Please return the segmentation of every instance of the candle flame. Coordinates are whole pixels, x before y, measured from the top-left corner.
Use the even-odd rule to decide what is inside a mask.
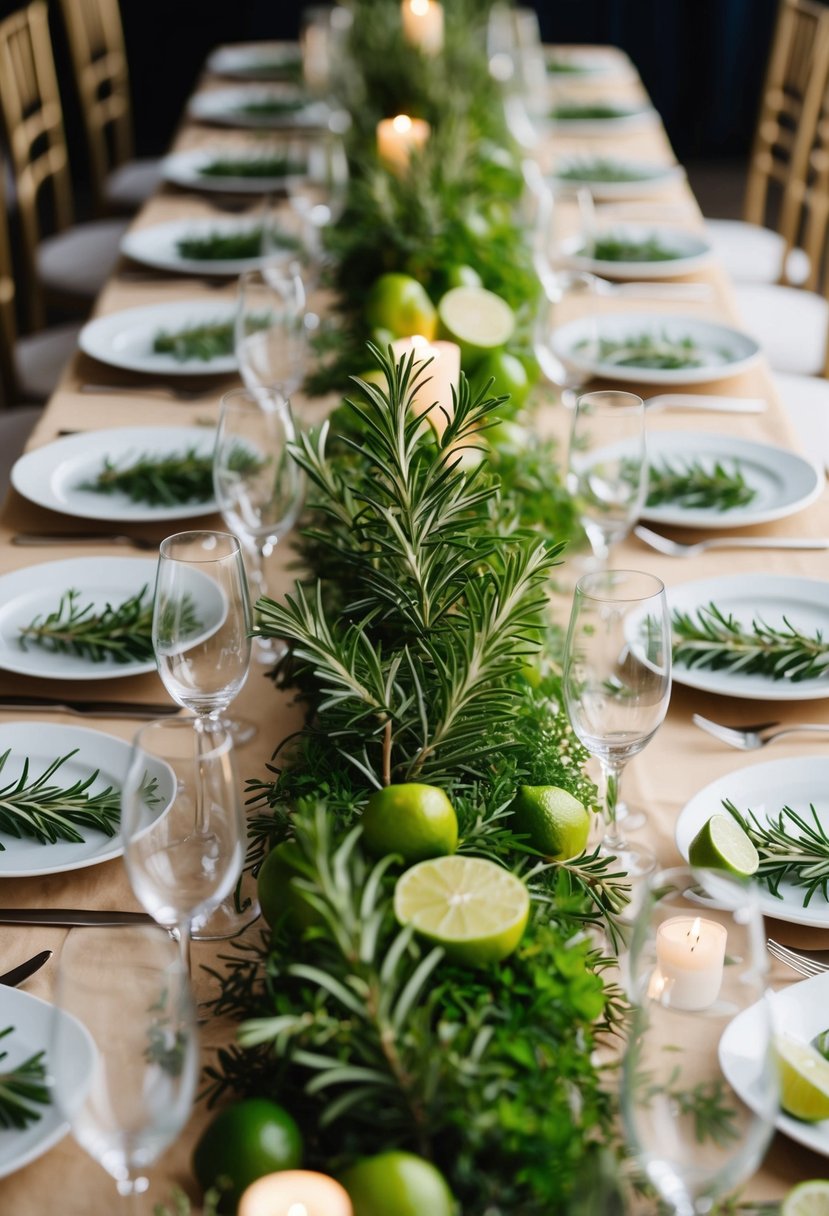
[[[308,1210],[304,1203],[294,1203],[287,1209],[287,1216],[308,1216]]]
[[[398,115],[393,120],[392,125],[395,131],[402,133],[406,133],[410,131],[412,127],[412,121],[410,117],[406,115]]]
[[[411,344],[414,349],[421,349],[429,346],[429,341],[422,335],[416,334],[411,337]]]
[[[430,0],[410,0],[409,6],[412,12],[418,16],[424,16],[428,13],[430,5]]]

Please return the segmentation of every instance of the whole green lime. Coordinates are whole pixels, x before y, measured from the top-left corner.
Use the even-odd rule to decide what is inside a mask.
[[[483,283],[480,275],[475,268],[467,264],[452,264],[446,268],[445,275],[446,291],[459,286],[467,287],[482,287]]]
[[[294,1119],[284,1108],[267,1099],[253,1098],[239,1102],[220,1111],[201,1135],[193,1154],[193,1171],[203,1191],[227,1179],[230,1189],[223,1190],[220,1211],[235,1211],[240,1196],[251,1183],[263,1175],[281,1170],[297,1168],[301,1163],[303,1148],[301,1135]]]
[[[566,790],[555,786],[520,786],[511,806],[512,814],[510,826],[515,833],[526,835],[531,846],[554,860],[567,860],[583,852],[586,846],[590,828],[590,815],[581,802]]]
[[[399,273],[388,273],[379,277],[371,287],[365,307],[365,318],[370,330],[384,329],[396,337],[401,337],[419,334],[430,340],[434,338],[437,328],[437,312],[422,284],[411,276]]]
[[[302,873],[302,853],[295,841],[286,841],[272,849],[261,866],[257,881],[257,893],[262,914],[269,926],[273,928],[280,916],[287,914],[292,923],[302,928],[319,923],[320,917],[314,908],[308,903],[303,894],[292,881]]]
[[[364,843],[369,852],[376,856],[384,856],[390,853],[400,854],[407,863],[454,853],[458,842],[458,825],[456,813],[444,791],[434,786],[417,783],[406,783],[388,786],[374,793],[369,800],[362,817]]]
[[[360,1161],[348,1170],[340,1180],[348,1193],[354,1208],[354,1216],[453,1216],[456,1211],[455,1201],[443,1176],[435,1166],[423,1158],[408,1152],[391,1150]]]
[[[476,390],[482,389],[490,379],[495,380],[489,392],[494,396],[506,396],[510,398],[509,405],[518,410],[525,402],[531,387],[530,379],[524,365],[518,357],[503,350],[498,350],[485,357],[475,369],[473,380],[473,385]]]

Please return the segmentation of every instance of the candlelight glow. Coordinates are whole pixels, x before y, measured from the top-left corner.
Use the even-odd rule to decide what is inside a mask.
[[[398,115],[393,120],[392,124],[395,130],[400,133],[405,133],[410,131],[412,127],[412,121],[410,117],[406,115]]]
[[[409,8],[418,16],[423,16],[428,12],[430,5],[430,0],[409,0]]]
[[[288,1210],[287,1216],[308,1216],[308,1211],[306,1207],[303,1203],[297,1203],[291,1205]]]

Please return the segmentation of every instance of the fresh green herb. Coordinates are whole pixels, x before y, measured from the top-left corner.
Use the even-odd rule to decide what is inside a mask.
[[[232,354],[234,349],[234,325],[232,321],[217,322],[188,327],[175,332],[161,331],[156,335],[153,345],[154,353],[171,355],[178,362],[197,360],[205,362]]]
[[[13,1069],[0,1072],[0,1128],[23,1129],[41,1118],[41,1112],[36,1107],[49,1105],[52,1099],[46,1080],[47,1075],[44,1060],[45,1053],[41,1051],[31,1056]],[[0,1032],[0,1040],[14,1032],[14,1027],[10,1026]],[[7,1057],[8,1052],[1,1052],[0,1063]]]
[[[302,162],[291,160],[285,153],[268,156],[261,155],[242,157],[218,157],[200,168],[199,172],[201,176],[216,177],[264,178],[293,176],[304,173],[305,167]]]
[[[560,74],[583,75],[590,74],[591,69],[583,64],[570,59],[548,59],[546,64],[548,73]]]
[[[691,1117],[695,1141],[700,1144],[710,1141],[718,1147],[725,1148],[739,1138],[738,1113],[730,1098],[730,1092],[725,1082],[718,1077],[701,1082],[690,1088],[683,1088],[679,1083],[682,1073],[681,1067],[677,1064],[664,1081],[656,1081],[651,1073],[643,1072],[636,1075],[639,1101],[644,1105],[649,1105],[656,1097],[667,1098],[680,1116]],[[663,1050],[679,1051],[681,1048],[667,1047]]]
[[[303,72],[301,57],[286,57],[277,59],[264,59],[241,64],[234,68],[234,75],[238,77],[247,77],[253,79],[284,80],[298,83],[302,80]]]
[[[616,160],[598,158],[591,160],[586,159],[581,161],[568,163],[556,170],[554,175],[561,180],[583,181],[599,183],[617,183],[646,181],[657,175],[652,171],[647,171]]]
[[[177,241],[176,248],[181,257],[196,260],[229,260],[255,258],[262,254],[263,228],[259,226],[243,232],[225,232],[218,230],[203,236],[185,237]],[[298,251],[302,250],[302,244],[298,239],[290,234],[271,228],[267,238],[271,248]]]
[[[556,106],[550,113],[550,118],[560,121],[583,120],[595,120],[616,119],[628,117],[639,111],[610,104],[587,104],[573,103]]]
[[[638,240],[620,235],[607,234],[596,238],[590,251],[592,258],[603,261],[634,262],[647,263],[674,260],[685,255],[674,247],[664,245],[658,235]]]
[[[598,343],[598,358],[600,363],[613,366],[668,370],[679,370],[704,366],[711,360],[713,352],[700,347],[692,337],[674,339],[645,333],[637,337],[632,336],[621,339],[600,339]],[[731,352],[724,350],[716,353],[724,363],[732,359]],[[577,343],[577,349],[588,349],[592,344],[587,340]]]
[[[711,467],[701,461],[671,462],[666,459],[660,464],[651,464],[649,468],[647,506],[651,507],[667,503],[678,503],[687,508],[700,508],[724,511],[747,505],[755,499],[757,491],[746,481],[737,460],[729,467],[719,460]]]
[[[237,107],[235,112],[253,117],[276,117],[299,112],[305,107],[306,103],[302,98],[263,98],[262,99],[252,100]]]
[[[742,814],[730,800],[723,800],[723,806],[748,835],[761,858],[756,877],[765,883],[773,896],[781,898],[779,887],[784,880],[804,890],[803,906],[807,907],[815,894],[820,893],[824,900],[829,900],[829,839],[813,805],[809,805],[811,818],[799,814],[786,805],[778,815],[761,820],[750,809]]]
[[[107,458],[95,479],[80,484],[78,489],[105,494],[125,494],[131,501],[156,506],[171,506],[195,502],[207,502],[213,498],[213,456],[192,447],[184,452],[161,455],[142,454],[129,464],[119,466]],[[229,468],[241,474],[248,474],[262,467],[262,461],[242,445],[238,443],[229,454]]]
[[[672,615],[674,641],[673,656],[675,662],[689,669],[729,670],[743,674],[757,674],[794,683],[822,676],[829,665],[829,643],[825,642],[819,629],[812,636],[799,632],[784,615],[781,629],[770,626],[756,617],[748,628],[729,614],[725,614],[713,602],[696,610],[695,614],[675,610]]]

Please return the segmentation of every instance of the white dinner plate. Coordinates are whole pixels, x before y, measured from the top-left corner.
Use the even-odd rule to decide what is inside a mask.
[[[810,755],[760,763],[732,771],[716,779],[693,796],[681,811],[675,826],[675,838],[678,849],[687,861],[690,842],[713,814],[725,814],[722,801],[729,799],[744,816],[750,810],[761,822],[770,817],[776,818],[786,805],[809,818],[812,804],[824,828],[829,828],[829,757]],[[829,904],[818,892],[807,907],[803,908],[803,890],[783,881],[780,887],[781,898],[774,897],[763,882],[756,882],[760,911],[766,916],[800,925],[829,928]],[[829,1005],[827,1007],[825,1028],[829,1028]]]
[[[755,618],[774,628],[784,628],[784,616],[792,627],[812,635],[819,631],[829,639],[829,584],[822,580],[758,573],[716,576],[668,588],[667,595],[670,610],[679,609],[693,616],[699,607],[707,607],[712,601],[725,615],[729,614],[748,628]],[[773,701],[815,700],[829,696],[829,668],[821,675],[795,683],[761,674],[745,674],[728,670],[690,669],[675,662],[672,676],[676,683],[729,697]]]
[[[588,48],[565,46],[551,46],[546,49],[545,58],[548,75],[551,82],[564,84],[588,82],[592,84],[611,79],[616,82],[635,79],[636,74],[632,64],[627,56],[611,48]]]
[[[102,732],[80,727],[48,723],[11,722],[0,724],[0,755],[11,749],[0,775],[0,789],[20,778],[25,760],[29,762],[29,782],[39,776],[59,757],[75,752],[50,779],[50,785],[64,787],[87,779],[97,771],[98,775],[89,792],[94,795],[109,787],[122,788],[129,766],[131,746],[128,742]],[[81,826],[78,831],[84,838],[83,843],[61,842],[43,844],[29,837],[20,839],[1,831],[0,877],[36,877],[85,868],[122,856],[123,848],[119,832],[111,837],[101,831]],[[166,765],[154,760],[150,775],[159,781],[159,800],[145,811],[146,827],[158,820],[170,805],[172,794],[171,778]]]
[[[582,156],[561,157],[550,177],[554,185],[589,188],[595,199],[606,200],[644,197],[672,186],[684,177],[684,169],[678,165],[663,165],[652,162],[625,159],[609,156]],[[631,180],[607,181],[596,175],[596,165],[612,167],[619,171],[637,175]]]
[[[584,238],[578,235],[562,243],[562,252],[571,266],[608,278],[638,280],[671,278],[697,272],[712,259],[711,245],[700,234],[686,230],[648,224],[620,224],[594,233],[594,240],[614,238],[639,244],[655,239],[661,247],[675,256],[660,260],[637,260],[604,259],[594,256],[584,256]]]
[[[218,509],[213,494],[208,500],[172,506],[157,506],[133,501],[123,492],[103,494],[81,488],[85,482],[93,481],[107,460],[123,467],[143,455],[158,456],[184,453],[194,449],[201,456],[212,457],[215,441],[215,430],[205,427],[128,427],[89,432],[63,437],[22,455],[13,466],[11,477],[14,488],[24,497],[40,506],[79,518],[123,522],[150,522],[180,519],[213,513]]]
[[[721,1038],[719,1046],[719,1062],[728,1083],[747,1106],[758,1110],[758,1103],[754,1099],[765,1063],[763,1054],[765,1010],[759,1002],[740,1013],[730,1022]],[[807,1043],[829,1027],[829,974],[822,974],[805,980],[768,995],[771,1004],[772,1022],[775,1031]],[[775,1127],[796,1142],[829,1158],[829,1119],[813,1123],[796,1119],[779,1109],[775,1121]]]
[[[95,1050],[88,1034],[79,1022],[65,1013],[55,1011],[52,1005],[18,989],[0,986],[0,1028],[14,1026],[14,1032],[2,1040],[1,1048],[9,1053],[2,1067],[14,1067],[41,1050],[46,1053],[45,1063],[48,1071],[54,1017],[65,1019],[66,1068],[67,1088],[69,1093],[84,1092],[90,1083],[95,1059]],[[69,1127],[54,1100],[43,1108],[41,1118],[24,1129],[0,1129],[0,1178],[5,1177],[40,1157],[60,1141],[68,1133]]]
[[[324,103],[303,101],[301,108],[281,111],[250,111],[249,106],[267,105],[272,100],[292,102],[304,96],[293,86],[262,86],[250,85],[205,91],[194,94],[188,105],[189,118],[202,122],[239,128],[272,130],[301,128],[306,129],[325,127],[330,114]]]
[[[556,114],[557,107],[571,106],[582,108],[592,108],[591,103],[577,98],[571,99],[559,99],[550,112],[549,117],[555,135],[610,136],[639,130],[656,122],[658,118],[656,110],[648,104],[635,102],[619,103],[601,99],[594,104],[612,109],[614,113],[601,118],[582,116],[575,113],[571,116],[563,117]]]
[[[249,43],[228,44],[218,47],[209,55],[206,66],[211,73],[246,80],[297,80],[302,78],[302,58],[296,43],[282,41],[264,41]]]
[[[62,596],[71,589],[79,591],[79,603],[93,605],[95,611],[102,611],[108,603],[114,606],[137,594],[146,586],[150,600],[154,594],[157,560],[148,558],[92,556],[44,563],[19,569],[0,576],[0,669],[40,678],[85,681],[126,677],[157,670],[154,659],[117,663],[109,657],[96,661],[71,654],[56,653],[29,641],[25,650],[20,645],[20,629],[30,624],[34,618],[57,610]],[[214,580],[193,570],[190,574],[199,582],[194,597],[199,619],[204,628],[192,640],[208,636],[218,628],[226,614],[226,603],[221,589]]]
[[[256,232],[261,233],[262,220],[240,219],[182,219],[129,231],[121,239],[121,252],[135,261],[162,270],[192,275],[236,276],[262,265],[265,259],[261,252],[249,257],[226,259],[186,257],[178,249],[179,242],[188,239],[204,239],[214,236],[233,236]]]
[[[566,363],[581,371],[613,380],[643,384],[684,385],[707,383],[741,374],[760,359],[760,347],[754,339],[731,327],[690,316],[662,313],[626,311],[592,318],[581,318],[563,325],[554,332],[552,342],[554,353]],[[701,362],[696,366],[670,369],[625,365],[598,351],[592,353],[586,348],[593,342],[638,340],[646,335],[657,342],[663,339],[676,344],[690,338],[696,348]]]
[[[647,445],[649,464],[661,465],[666,462],[680,468],[696,461],[712,472],[717,463],[722,463],[727,470],[737,467],[756,494],[750,503],[725,510],[685,506],[668,502],[641,510],[641,519],[665,525],[713,529],[726,529],[755,525],[779,519],[805,508],[819,496],[824,486],[823,472],[795,451],[724,434],[689,432],[648,432]]]
[[[221,160],[243,160],[255,165],[272,156],[288,153],[285,145],[273,145],[269,143],[258,148],[248,145],[192,149],[168,155],[161,162],[161,174],[165,181],[186,189],[220,193],[263,194],[284,191],[291,176],[285,174],[266,176],[218,176],[204,172],[215,162]]]
[[[124,310],[96,318],[82,327],[79,337],[79,346],[84,353],[106,364],[131,371],[163,375],[218,375],[233,372],[237,367],[235,354],[223,355],[206,360],[195,358],[180,361],[171,354],[155,352],[152,347],[160,332],[175,333],[190,327],[218,324],[234,324],[236,307],[230,302],[200,298],[166,302]]]

